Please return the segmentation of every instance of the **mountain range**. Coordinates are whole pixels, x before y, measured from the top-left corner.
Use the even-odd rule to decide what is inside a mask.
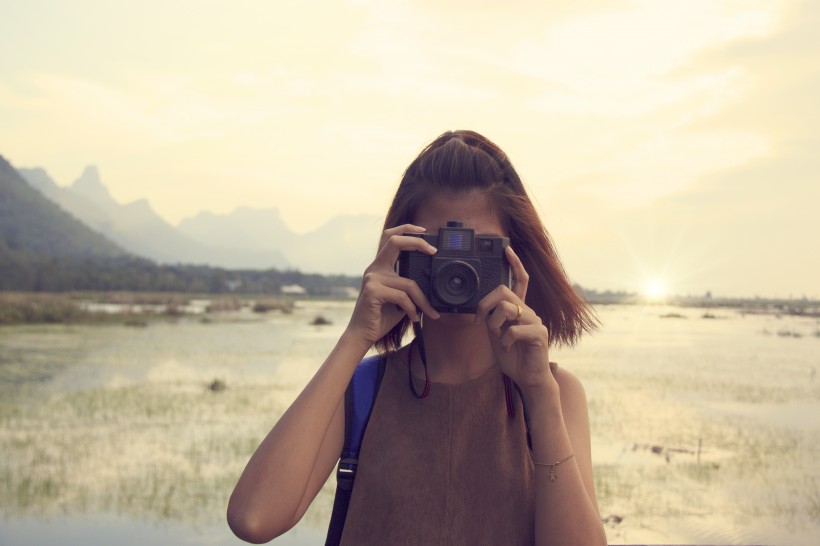
[[[90,165],[70,187],[59,187],[43,168],[17,169],[22,178],[60,208],[128,252],[165,264],[199,264],[232,269],[296,269],[310,273],[360,275],[375,254],[375,246],[382,220],[374,215],[340,215],[332,218],[317,230],[303,234],[294,233],[283,221],[277,208],[257,209],[241,206],[225,216],[204,211],[174,227],[157,214],[145,198],[125,204],[117,202],[103,183],[96,167]]]
[[[26,262],[30,256],[61,258],[68,257],[81,259],[114,258],[127,255],[125,250],[63,210],[60,206],[44,199],[35,189],[31,188],[9,162],[0,155],[0,260],[5,265]]]

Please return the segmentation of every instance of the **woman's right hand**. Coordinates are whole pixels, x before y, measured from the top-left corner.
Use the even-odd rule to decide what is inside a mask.
[[[435,254],[437,249],[420,237],[403,235],[409,233],[425,233],[425,228],[410,224],[406,224],[386,230],[381,237],[378,254],[374,261],[365,271],[360,292],[347,330],[357,335],[364,341],[371,345],[388,333],[405,315],[415,322],[420,319],[419,310],[429,317],[436,320],[440,314],[434,310],[415,281],[399,276],[394,269],[401,251],[419,251],[429,255]]]
[[[343,448],[345,424],[344,394],[356,366],[373,344],[393,328],[405,314],[418,320],[419,309],[432,318],[438,317],[416,283],[397,274],[394,268],[400,252],[416,250],[431,256],[437,251],[422,238],[403,235],[407,233],[423,233],[424,229],[409,224],[386,230],[381,239],[378,255],[365,272],[360,293],[347,329],[327,359],[255,451],[237,483],[228,505],[228,521],[235,534],[244,540],[256,543],[266,542],[292,528],[302,517],[330,475]]]

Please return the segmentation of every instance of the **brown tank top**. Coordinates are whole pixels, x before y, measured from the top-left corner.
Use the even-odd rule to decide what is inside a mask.
[[[514,395],[516,418],[508,417],[502,373],[495,367],[476,379],[457,385],[433,383],[427,398],[419,400],[409,390],[406,363],[392,356],[387,364],[380,390],[363,441],[357,474],[341,543],[345,545],[444,545],[467,544],[530,545],[534,543],[534,481],[520,396]]]

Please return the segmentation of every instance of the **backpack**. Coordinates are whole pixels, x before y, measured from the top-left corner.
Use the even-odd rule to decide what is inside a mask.
[[[325,546],[335,546],[340,543],[357,469],[359,453],[363,438],[383,375],[386,363],[386,355],[373,355],[363,359],[357,367],[345,393],[345,431],[344,444],[337,470],[337,487]]]

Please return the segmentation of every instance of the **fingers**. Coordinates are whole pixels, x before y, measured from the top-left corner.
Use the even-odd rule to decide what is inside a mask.
[[[534,312],[517,303],[509,301],[501,301],[487,318],[487,327],[498,332],[505,323],[521,323],[530,322],[530,315],[534,316]]]
[[[507,260],[510,265],[514,281],[512,287],[512,291],[523,301],[525,300],[529,281],[529,275],[526,271],[520,259],[511,247],[509,246],[505,248],[505,253]]]
[[[504,350],[509,350],[516,342],[524,342],[530,345],[548,348],[549,335],[548,331],[534,311],[520,304],[505,300],[499,303],[486,319],[488,330],[500,343]]]
[[[423,234],[427,229],[410,224],[405,224],[384,231],[380,243],[380,250],[373,265],[381,269],[393,269],[401,251],[418,251],[432,256],[438,250],[421,237],[413,236],[407,234],[415,234],[419,235]]]
[[[419,311],[434,319],[440,318],[440,314],[433,308],[415,281],[399,276],[394,269],[401,251],[418,251],[430,255],[436,254],[437,249],[428,243],[424,238],[416,236],[425,233],[425,228],[411,224],[405,224],[385,230],[381,237],[379,253],[374,261],[367,269],[363,277],[361,298],[368,302],[371,309],[381,308],[386,304],[392,304],[402,310],[411,320],[419,321]]]
[[[430,304],[417,284],[412,280],[390,273],[367,272],[363,280],[363,291],[367,291],[370,297],[380,304],[391,303],[400,307],[414,322],[419,320],[418,312],[419,310],[429,317],[437,319],[440,315]]]
[[[396,275],[389,275],[384,278],[383,283],[387,286],[401,291],[405,293],[411,301],[415,304],[413,310],[420,309],[425,315],[435,319],[440,317],[439,312],[434,309],[416,282],[410,279]],[[408,313],[408,316],[413,317],[413,314]]]
[[[426,228],[412,224],[405,224],[391,228],[386,229],[382,234],[379,246],[380,250],[389,238],[394,235],[403,235],[407,233],[416,233],[420,234],[426,232]]]
[[[481,323],[487,320],[490,315],[495,313],[496,310],[506,312],[504,320],[514,321],[513,320],[521,321],[525,314],[531,313],[534,317],[534,312],[528,309],[523,300],[509,288],[504,285],[500,285],[484,297],[479,303],[477,307],[475,319],[475,323]],[[522,313],[520,317],[518,315],[518,304],[522,309]]]
[[[526,306],[522,300],[508,287],[501,285],[483,299],[478,306],[475,319],[477,323],[485,322],[490,333],[495,337],[505,350],[509,350],[517,342],[524,341],[529,344],[546,347],[548,346],[549,335],[548,331],[535,311]],[[527,282],[526,277],[523,282]]]
[[[526,310],[525,300],[529,281],[529,275],[526,271],[519,257],[515,253],[510,246],[505,248],[505,256],[510,266],[510,270],[514,280],[510,288],[500,285],[479,302],[476,313],[476,323],[483,322],[492,311],[504,300],[508,300],[520,305]],[[517,316],[517,307],[509,308],[515,310]],[[519,321],[521,317],[517,317]]]
[[[401,290],[383,286],[381,303],[392,303],[404,311],[405,314],[414,322],[418,322],[420,318],[417,308],[407,293]]]
[[[548,333],[545,327],[540,324],[533,324],[515,325],[515,324],[508,327],[500,336],[499,340],[501,345],[505,350],[509,350],[513,345],[519,342],[523,342],[535,346],[546,348],[548,347]]]

